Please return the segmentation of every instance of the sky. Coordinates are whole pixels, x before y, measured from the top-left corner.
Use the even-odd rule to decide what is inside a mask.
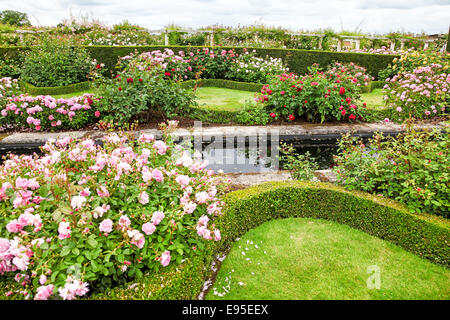
[[[82,15],[92,17],[109,26],[126,20],[152,30],[162,28],[171,23],[188,28],[194,28],[216,24],[226,26],[250,25],[256,22],[269,26],[288,28],[295,31],[331,28],[337,31],[345,30],[350,31],[360,30],[365,33],[378,34],[400,31],[431,34],[448,32],[450,23],[450,0],[173,0],[167,1],[141,0],[5,0],[0,0],[0,10],[8,9],[26,12],[33,25],[53,26],[72,15],[78,17]]]

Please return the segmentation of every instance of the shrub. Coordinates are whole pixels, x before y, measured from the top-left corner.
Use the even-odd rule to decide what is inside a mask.
[[[438,115],[445,114],[446,107],[450,101],[450,74],[442,72],[442,65],[436,64],[432,64],[429,66],[419,67],[410,72],[402,72],[389,79],[383,88],[384,89],[386,103],[391,109],[392,119],[397,120],[403,120],[410,117],[419,118],[430,118]]]
[[[300,77],[294,74],[286,74],[278,75],[272,78],[267,85],[264,85],[258,98],[261,103],[267,104],[271,117],[275,119],[280,118],[292,121],[298,116],[304,116],[308,122],[323,122],[329,120],[337,120],[346,119],[351,120],[362,119],[363,111],[356,104],[359,97],[359,91],[352,77],[347,76],[336,78],[326,75],[315,67],[310,69],[310,74]]]
[[[149,117],[153,111],[159,112],[166,117],[172,117],[182,111],[182,109],[194,103],[193,98],[193,93],[189,90],[182,87],[174,78],[182,76],[183,69],[185,66],[182,59],[177,59],[177,56],[169,55],[159,52],[157,54],[148,52],[135,57],[125,57],[119,65],[123,70],[113,79],[108,79],[104,78],[99,87],[97,92],[101,98],[98,102],[98,108],[102,113],[104,120],[112,121],[116,122],[121,125],[127,123],[131,119],[141,113]],[[170,68],[171,72],[165,71],[168,64],[167,59],[172,59],[179,62],[178,69]]]
[[[449,73],[450,67],[449,60],[450,54],[445,52],[441,53],[433,51],[418,51],[408,50],[399,57],[393,59],[391,64],[390,64],[385,68],[379,71],[379,79],[382,80],[389,78],[391,78],[400,73],[409,73],[420,67],[429,66],[433,64],[440,65],[438,73]]]
[[[382,134],[376,134],[366,145],[361,139],[347,135],[339,141],[339,155],[335,157],[337,178],[337,182],[352,190],[356,189],[384,195],[404,203],[413,212],[425,212],[448,217],[450,203],[448,196],[450,191],[449,156],[450,139],[448,133],[436,131],[425,131],[409,128],[406,132],[394,137],[384,138]]]
[[[84,139],[78,143],[69,137],[56,141],[50,139],[43,148],[46,154],[42,157],[18,156],[11,155],[1,168],[0,209],[0,273],[15,274],[15,279],[23,285],[24,296],[45,299],[57,296],[63,299],[73,299],[93,291],[111,287],[112,283],[122,280],[142,277],[146,269],[154,273],[170,264],[179,264],[185,259],[192,258],[203,249],[206,240],[221,240],[220,230],[214,227],[214,219],[222,213],[222,202],[217,199],[227,187],[227,179],[214,177],[212,171],[204,169],[206,164],[197,158],[192,159],[189,154],[180,147],[175,146],[170,136],[174,123],[163,127],[165,141],[156,141],[152,135],[141,135],[136,142],[128,136],[114,133],[106,136],[103,147],[96,146],[92,139]]]
[[[271,76],[282,73],[286,73],[288,69],[280,58],[274,58],[267,56],[264,59],[255,55],[256,50],[253,50],[251,54],[245,48],[243,53],[233,60],[228,71],[225,76],[225,78],[238,81],[262,83],[267,83]]]
[[[21,79],[22,80],[38,87],[51,87],[68,85],[80,82],[86,81],[89,73],[94,69],[90,56],[86,50],[81,47],[74,47],[67,43],[47,40],[40,46],[33,47],[30,52],[26,55],[22,68]]]
[[[235,119],[237,123],[245,125],[266,125],[272,120],[264,105],[259,104],[255,105],[254,103],[250,103],[245,105],[243,109],[236,114]]]
[[[326,74],[332,76],[341,75],[341,76],[345,74],[351,76],[357,80],[357,86],[362,86],[366,87],[370,85],[370,81],[374,80],[374,77],[371,77],[367,72],[366,68],[359,66],[352,62],[346,63],[334,62],[333,64],[329,65],[325,73]]]
[[[300,180],[307,181],[313,180],[314,176],[314,172],[319,169],[319,165],[311,155],[309,151],[304,154],[297,154],[293,146],[286,143],[281,143],[280,146],[281,155],[280,158],[280,162],[284,163],[283,168],[291,171],[291,175],[292,179],[296,180]]]
[[[7,126],[14,128],[31,128],[35,130],[74,129],[79,129],[94,121],[100,115],[97,110],[92,108],[93,101],[95,100],[92,94],[85,94],[81,96],[68,99],[56,99],[50,96],[38,96],[34,97],[22,94],[21,95],[8,97],[5,101],[0,104],[0,125]]]

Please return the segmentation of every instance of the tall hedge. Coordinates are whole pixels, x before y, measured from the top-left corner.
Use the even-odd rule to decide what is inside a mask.
[[[291,72],[299,74],[306,74],[308,66],[318,62],[321,66],[326,66],[334,61],[347,62],[353,62],[366,68],[371,75],[377,78],[378,72],[388,66],[397,55],[385,55],[361,53],[333,52],[328,51],[310,50],[271,48],[247,48],[248,51],[256,50],[257,55],[264,57],[267,55],[272,57],[281,58],[285,61]],[[132,52],[141,52],[157,50],[164,50],[164,48],[171,48],[176,54],[181,50],[187,52],[205,47],[201,46],[196,47],[192,46],[99,46],[85,46],[92,57],[105,64],[108,69],[113,70],[118,58],[127,55]],[[29,50],[25,47],[0,47],[0,56],[5,54],[11,57],[24,51]],[[241,54],[244,48],[220,47],[215,47],[213,50],[232,49]]]
[[[288,182],[269,182],[250,188],[229,193],[224,199],[227,205],[223,215],[215,222],[222,234],[222,240],[218,242],[208,242],[205,251],[179,266],[173,265],[154,275],[150,274],[142,280],[135,282],[136,286],[125,286],[115,287],[106,293],[94,294],[93,299],[195,299],[199,293],[206,276],[211,273],[210,266],[215,257],[231,246],[237,237],[241,237],[248,231],[272,219],[299,217],[324,219],[347,225],[393,243],[421,257],[445,266],[450,267],[450,223],[445,219],[434,216],[412,214],[405,208],[396,202],[361,192],[350,192],[340,187],[329,184],[290,181]]]

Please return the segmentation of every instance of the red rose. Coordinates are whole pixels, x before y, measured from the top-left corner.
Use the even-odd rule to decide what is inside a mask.
[[[129,77],[131,78],[127,78],[127,83],[133,83],[134,79],[133,81],[133,78]]]
[[[100,112],[98,110],[94,113],[95,117],[99,117],[100,116]]]
[[[354,114],[350,114],[349,119],[354,120],[356,119],[356,116]]]
[[[165,72],[165,76],[166,76],[170,77],[171,75],[171,73],[169,72]]]
[[[344,108],[341,112],[342,116],[345,116],[346,112],[346,111]]]
[[[343,87],[341,87],[339,91],[339,94],[343,95],[345,92],[345,88]]]
[[[120,91],[122,91],[122,88],[120,87],[117,89]]]
[[[295,118],[293,115],[289,115],[289,120],[293,121]]]
[[[91,100],[93,99],[87,98],[87,101],[89,105],[92,105],[93,101]]]
[[[271,114],[270,112],[270,116],[273,118],[277,117],[276,116],[276,114],[272,112]]]
[[[99,64],[97,64],[96,67],[96,69],[101,69],[101,65]]]
[[[141,82],[144,80],[141,78],[139,78],[138,81]]]
[[[304,102],[305,104],[309,102],[307,101],[306,99]]]

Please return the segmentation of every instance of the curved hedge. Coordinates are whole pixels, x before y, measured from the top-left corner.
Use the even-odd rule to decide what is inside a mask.
[[[448,267],[450,263],[450,225],[447,220],[434,216],[413,214],[396,202],[361,192],[350,192],[340,187],[323,183],[311,183],[296,181],[270,182],[250,188],[229,193],[225,199],[227,206],[223,215],[216,222],[222,233],[222,241],[215,243],[210,243],[203,253],[179,266],[173,266],[153,277],[149,276],[130,287],[116,287],[107,293],[95,294],[92,298],[99,299],[195,299],[199,293],[206,276],[211,273],[210,266],[216,255],[230,247],[233,241],[247,232],[265,222],[274,219],[292,217],[319,218],[347,225],[393,243],[423,258]]]
[[[394,58],[398,58],[398,55],[386,55],[362,53],[336,52],[316,50],[287,49],[279,48],[246,48],[249,50],[256,50],[257,55],[263,57],[267,55],[276,58],[282,58],[289,68],[289,70],[297,74],[304,74],[308,72],[307,68],[313,64],[318,63],[322,66],[326,66],[335,61],[346,62],[353,62],[366,68],[368,73],[377,79],[379,71],[385,68],[391,63]],[[85,46],[92,58],[104,64],[109,70],[113,70],[119,57],[125,56],[134,51],[141,52],[157,50],[171,49],[176,53],[181,50],[188,52],[206,47],[208,46]],[[9,59],[30,49],[26,47],[0,47],[0,56],[6,55]],[[244,48],[222,47],[213,47],[214,50],[228,50],[232,49],[240,54]]]
[[[36,96],[39,95],[55,95],[68,94],[81,91],[90,90],[90,82],[88,81],[82,82],[73,84],[65,86],[51,87],[37,87],[31,84],[23,82],[21,84],[28,94]]]

